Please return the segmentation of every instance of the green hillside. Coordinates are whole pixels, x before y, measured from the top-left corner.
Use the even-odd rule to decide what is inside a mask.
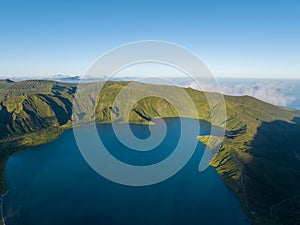
[[[217,170],[224,181],[240,199],[246,212],[255,224],[274,224],[294,225],[300,221],[300,162],[300,141],[298,137],[300,133],[300,115],[298,111],[282,108],[269,104],[248,96],[237,97],[225,96],[226,106],[226,136],[221,150],[214,158],[211,163]],[[5,193],[4,171],[6,160],[14,153],[29,147],[45,143],[54,139],[71,126],[72,107],[74,95],[76,91],[76,85],[51,81],[33,81],[13,82],[3,79],[0,83],[0,152],[1,174],[0,184],[1,192]],[[178,87],[143,84],[138,83],[127,90],[128,94],[143,90],[147,91],[149,87],[153,90],[158,89],[183,103],[179,106],[175,107],[165,99],[156,97],[146,97],[135,103],[130,111],[129,119],[113,105],[116,96],[128,82],[107,82],[96,103],[96,111],[89,102],[94,99],[94,91],[99,83],[88,83],[83,85],[82,89],[83,93],[78,100],[80,109],[76,117],[81,117],[87,122],[94,119],[98,122],[110,122],[112,113],[121,122],[148,123],[151,118],[162,117],[179,117],[178,109],[188,117],[194,117],[192,111],[179,93],[182,89]],[[210,121],[210,111],[205,93],[188,88],[185,90],[193,101],[197,109],[199,119]],[[218,93],[206,93],[213,99],[217,99]],[[200,142],[207,143],[208,137],[199,137]],[[214,125],[221,124],[225,121],[214,121]]]

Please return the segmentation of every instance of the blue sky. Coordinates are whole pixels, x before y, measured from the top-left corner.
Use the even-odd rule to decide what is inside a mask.
[[[56,74],[81,75],[93,61],[110,49],[122,44],[129,42],[144,40],[161,40],[173,42],[182,45],[195,52],[210,68],[216,76],[239,77],[299,78],[300,78],[300,1],[279,0],[267,1],[245,0],[227,1],[223,0],[191,1],[107,1],[103,0],[93,1],[64,1],[60,0],[42,1],[18,1],[0,0],[0,77],[21,76],[47,76]]]

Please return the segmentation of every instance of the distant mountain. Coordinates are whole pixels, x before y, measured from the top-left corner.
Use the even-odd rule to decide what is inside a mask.
[[[300,111],[278,107],[248,96],[225,96],[227,112],[226,122],[228,131],[221,150],[214,158],[211,163],[217,170],[226,184],[232,189],[242,202],[245,211],[255,224],[281,224],[296,225],[300,220],[300,170]],[[71,127],[72,104],[77,87],[75,83],[63,83],[55,81],[43,81],[39,80],[15,82],[0,80],[0,156],[2,173],[1,184],[1,191],[5,192],[4,173],[5,163],[9,156],[15,152],[31,146],[42,144],[54,139],[66,129]],[[83,116],[87,121],[94,119],[98,122],[111,122],[111,113],[116,113],[116,109],[112,107],[116,96],[128,82],[107,82],[98,100],[95,112],[86,104],[91,98],[90,91],[97,87],[97,83],[83,83],[83,96],[79,99],[82,109],[90,110],[93,118],[79,112],[77,116]],[[178,113],[170,103],[163,99],[156,97],[147,97],[134,104],[129,117],[129,122],[140,123],[147,123],[151,118],[160,117],[177,117]],[[199,119],[210,121],[210,109],[204,93],[186,87],[186,91],[192,99],[198,111]],[[167,93],[176,93],[179,87],[152,85]],[[143,90],[148,84],[139,84],[139,90]],[[208,137],[198,138],[205,144]],[[122,112],[118,112],[117,116],[122,122]],[[214,93],[207,93],[208,95],[215,96],[220,94]],[[185,108],[187,114],[191,109]]]
[[[80,76],[71,76],[59,74],[57,75],[53,75],[55,76],[49,77],[46,79],[51,80],[62,82],[74,82],[72,83],[79,82],[80,80]]]

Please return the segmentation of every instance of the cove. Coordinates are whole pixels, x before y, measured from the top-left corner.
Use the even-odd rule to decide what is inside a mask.
[[[114,183],[97,174],[86,162],[80,153],[72,129],[64,133],[57,139],[52,142],[13,155],[8,161],[6,169],[6,179],[9,190],[3,201],[3,211],[6,225],[95,225],[181,225],[185,224],[192,225],[238,225],[249,224],[238,199],[223,183],[220,177],[214,168],[210,167],[203,172],[198,172],[198,166],[205,147],[199,142],[191,159],[177,174],[165,181],[154,185],[139,187],[126,186]],[[146,165],[158,162],[169,156],[176,145],[180,134],[180,124],[179,119],[165,119],[168,130],[165,138],[155,150],[147,152],[132,151],[118,141],[110,124],[100,124],[96,126],[100,137],[113,156],[127,163],[139,165]],[[133,133],[140,138],[145,138],[149,136],[149,130],[147,125],[130,125]],[[201,121],[201,129],[198,134],[209,134],[210,124]],[[82,126],[83,131],[89,130],[89,126]],[[184,119],[192,123],[192,119]]]

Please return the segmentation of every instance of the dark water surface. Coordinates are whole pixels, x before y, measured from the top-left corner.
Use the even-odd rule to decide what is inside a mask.
[[[198,172],[198,166],[205,147],[200,142],[193,156],[183,169],[174,176],[161,183],[144,187],[132,187],[120,185],[107,180],[92,170],[82,157],[77,147],[72,130],[68,130],[56,140],[50,143],[16,154],[9,159],[6,170],[7,181],[9,188],[9,192],[4,198],[3,209],[6,220],[6,225],[116,225],[201,225],[237,225],[248,224],[240,203],[234,195],[224,184],[214,168],[210,167],[203,172]],[[180,126],[179,119],[166,119],[168,130],[165,140],[155,150],[145,153],[131,151],[121,144],[114,135],[111,125],[107,124],[97,125],[101,137],[107,147],[111,150],[111,154],[123,161],[130,163],[150,164],[168,157],[176,145],[180,134]],[[149,134],[148,126],[143,125],[132,125],[133,132],[141,138],[146,138]],[[209,125],[201,122],[201,134],[209,134]],[[79,129],[89,129],[88,125]]]

